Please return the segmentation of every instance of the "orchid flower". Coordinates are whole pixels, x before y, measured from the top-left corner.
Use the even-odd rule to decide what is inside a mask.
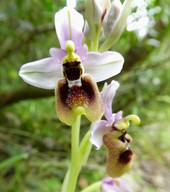
[[[102,192],[132,192],[132,191],[128,185],[123,179],[119,178],[115,178],[115,179],[109,177],[102,180]]]
[[[107,173],[112,177],[118,177],[125,173],[125,172],[131,168],[131,161],[133,156],[133,152],[130,150],[130,146],[129,144],[132,140],[133,139],[129,136],[131,135],[126,134],[128,128],[130,124],[129,121],[132,120],[135,124],[139,124],[140,120],[138,116],[136,115],[129,115],[123,118],[122,115],[122,111],[120,111],[116,113],[112,113],[112,102],[116,92],[119,86],[119,83],[115,81],[112,81],[110,85],[109,85],[102,91],[101,95],[104,102],[105,110],[104,115],[106,118],[106,120],[99,120],[92,124],[91,136],[90,140],[92,144],[93,144],[99,149],[101,148],[102,144],[104,144],[108,150],[109,153],[107,161]]]
[[[83,39],[83,34],[82,30],[84,25],[84,20],[82,15],[72,8],[65,7],[55,14],[55,27],[57,35],[61,48],[51,48],[50,53],[51,57],[28,63],[22,66],[19,72],[19,74],[23,79],[26,82],[32,85],[40,88],[49,89],[54,89],[56,83],[59,79],[63,77],[62,70],[63,58],[67,53],[65,49],[66,43],[70,39],[74,44],[75,48],[74,52],[79,56],[84,68],[85,73],[91,74],[96,82],[99,82],[109,78],[119,73],[123,66],[124,60],[121,54],[112,51],[108,51],[103,53],[92,52],[88,52],[87,53],[88,49],[86,45],[82,45]]]
[[[86,115],[89,120],[94,122],[102,117],[104,108],[96,83],[97,82],[102,81],[117,74],[121,71],[124,60],[120,53],[110,51],[102,53],[92,52],[87,52],[87,45],[82,45],[83,39],[83,34],[82,30],[84,25],[84,21],[83,16],[74,9],[73,8],[65,7],[55,14],[55,27],[61,48],[51,48],[50,53],[51,57],[28,63],[22,66],[19,72],[24,81],[34,86],[46,89],[55,89],[56,96],[57,114],[59,119],[68,125],[72,125],[75,121],[77,115]],[[91,77],[88,73],[92,75]]]

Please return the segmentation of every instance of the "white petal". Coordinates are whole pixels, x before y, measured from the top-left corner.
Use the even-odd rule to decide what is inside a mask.
[[[66,3],[67,1],[67,6],[72,8],[76,7],[76,0],[67,0]]]
[[[112,105],[114,97],[119,86],[119,83],[116,81],[112,80],[112,82],[101,92],[101,96],[103,100],[105,108],[104,116],[105,114],[105,116],[108,121],[112,118]]]
[[[99,82],[107,79],[118,74],[121,70],[123,66],[124,60],[123,56],[119,53],[110,51],[102,53],[92,52],[88,52],[86,60],[83,62],[85,71],[85,73],[87,73],[91,74],[96,81],[97,82]]]
[[[83,16],[74,9],[72,8],[65,7],[55,14],[55,26],[57,35],[62,49],[65,49],[65,44],[67,40],[71,40],[74,42],[75,46],[75,48],[79,48],[82,44],[82,40],[83,36],[82,30],[84,25],[84,21]]]
[[[114,118],[115,120],[115,122],[121,119],[122,119],[123,111],[120,111],[116,113]],[[114,115],[113,113],[112,115]]]
[[[61,68],[63,66],[57,64],[52,58],[46,58],[44,59],[28,63],[22,66],[19,72],[20,77],[27,83],[40,88],[49,89],[54,89],[56,81],[60,78],[62,77]]]
[[[87,56],[88,48],[86,44],[84,44],[84,45],[80,47],[80,48],[75,51],[78,56],[80,56],[82,62],[85,60]]]
[[[49,54],[50,52],[51,57],[53,57],[53,58],[57,64],[62,64],[62,61],[65,55],[66,55],[66,51],[58,48],[50,48]]]
[[[132,191],[128,185],[123,179],[119,178],[113,178],[109,177],[102,180],[102,192],[132,192]]]
[[[91,133],[90,142],[97,147],[97,150],[100,149],[103,143],[103,136],[111,131],[110,125],[112,124],[107,121],[103,120],[99,120],[95,122],[95,124],[94,122],[92,126]]]

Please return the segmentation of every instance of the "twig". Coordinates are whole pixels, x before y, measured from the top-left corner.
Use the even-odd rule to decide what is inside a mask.
[[[35,99],[47,97],[54,96],[54,91],[52,90],[46,90],[29,86],[25,86],[13,91],[8,91],[1,94],[0,95],[0,108],[4,107],[11,104],[15,103],[22,100],[33,99]]]

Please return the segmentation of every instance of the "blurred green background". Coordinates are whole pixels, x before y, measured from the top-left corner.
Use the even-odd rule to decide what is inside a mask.
[[[0,1],[0,192],[47,192],[60,191],[61,184],[69,164],[70,154],[70,128],[59,122],[56,115],[54,92],[40,89],[26,85],[18,75],[18,72],[22,64],[50,56],[48,52],[50,48],[59,46],[54,27],[54,14],[67,3],[61,0],[43,0],[39,1],[35,0],[8,0],[6,1]],[[120,81],[120,87],[117,92],[113,105],[113,111],[123,110],[125,115],[132,113],[139,115],[141,119],[141,127],[130,126],[129,133],[134,138],[131,147],[136,155],[135,161],[132,170],[123,176],[135,192],[169,192],[170,186],[170,175],[169,171],[170,167],[170,127],[169,123],[170,117],[170,30],[170,1],[166,0],[150,0],[142,1],[134,0],[132,6],[132,12],[128,20],[127,30],[124,32],[119,41],[112,49],[121,53],[125,58],[125,63],[122,72],[113,79]],[[107,155],[107,151],[104,147],[98,152],[94,147],[87,165],[83,168],[78,181],[78,191],[94,181],[97,181],[107,176],[105,169],[105,163]],[[81,132],[82,137],[88,129],[89,122],[83,117]],[[82,0],[77,2],[77,9],[84,15],[84,5]],[[100,83],[100,88],[104,83]]]

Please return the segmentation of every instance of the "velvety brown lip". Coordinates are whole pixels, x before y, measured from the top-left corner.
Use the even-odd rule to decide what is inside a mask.
[[[76,85],[71,87],[71,88],[68,87],[68,83],[66,80],[66,83],[61,86],[59,90],[60,92],[60,98],[62,103],[66,106],[70,108],[72,104],[72,100],[76,98],[77,98],[77,103],[81,97],[84,101],[84,103],[90,103],[94,101],[95,95],[92,85],[88,82],[84,81],[86,80],[81,79],[81,82],[82,86],[76,86]]]

